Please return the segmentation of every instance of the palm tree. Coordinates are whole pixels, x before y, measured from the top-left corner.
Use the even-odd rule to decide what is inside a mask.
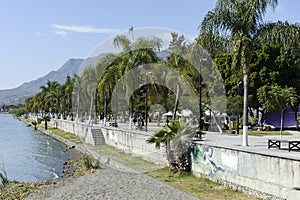
[[[66,110],[69,116],[72,110],[72,93],[73,91],[75,78],[71,78],[70,76],[67,76],[65,82],[62,86],[63,90],[63,97],[62,102],[64,102],[62,106],[63,106],[63,107],[67,106],[67,110],[64,108],[64,113]]]
[[[34,97],[29,97],[27,98],[26,98],[24,102],[24,106],[27,112],[34,112],[33,106],[34,104]]]
[[[190,171],[189,155],[188,150],[188,145],[186,141],[194,135],[196,128],[191,126],[189,123],[181,124],[173,121],[172,123],[166,124],[163,128],[152,135],[146,142],[154,144],[156,148],[160,148],[162,144],[165,145],[166,151],[167,159],[169,163],[170,170],[174,173],[178,171]]]
[[[52,120],[50,119],[52,118],[48,115],[46,115],[42,117],[42,121],[46,122],[45,123],[45,130],[49,129],[48,128],[48,121]]]
[[[259,31],[257,34],[257,39],[260,43],[265,44],[281,44],[284,46],[295,46],[295,45],[299,47],[300,31],[300,25],[299,23],[293,24],[288,23],[290,22],[285,22],[277,21],[279,22],[275,22],[264,24],[260,27]]]
[[[83,109],[86,114],[89,113],[89,121],[91,120],[93,115],[92,111],[94,99],[96,91],[98,79],[96,76],[96,72],[94,67],[90,66],[91,67],[88,67],[83,71],[81,79],[81,87],[85,89],[83,90],[82,91],[82,95],[81,99],[84,101],[82,105],[83,107]]]
[[[60,100],[62,94],[61,89],[61,85],[56,81],[48,81],[46,85],[47,86],[42,86],[40,87],[42,91],[41,92],[43,96],[43,103],[45,107],[45,111],[49,109],[50,107],[51,112],[54,113],[58,113]]]
[[[108,66],[105,66],[105,72],[103,72],[100,79],[98,83],[98,88],[100,99],[100,104],[103,105],[104,97],[104,91],[108,96],[110,98],[113,91],[118,80],[129,71],[138,66],[144,66],[143,68],[147,68],[147,63],[155,63],[159,60],[156,55],[155,50],[160,50],[162,41],[155,37],[149,39],[143,38],[139,38],[135,41],[130,41],[125,35],[120,35],[115,37],[114,41],[114,45],[122,50]],[[125,80],[124,83],[125,94],[130,97],[133,88],[138,81],[139,77],[132,76],[130,80]],[[133,102],[131,102],[131,111],[133,111]],[[140,70],[146,70],[142,69]]]
[[[231,50],[233,53],[233,60],[232,67],[236,69],[241,68],[243,73],[244,91],[243,123],[243,139],[242,146],[248,146],[248,93],[250,69],[249,65],[251,60],[253,47],[260,27],[263,23],[263,18],[268,8],[275,8],[279,2],[276,0],[250,0],[246,1],[240,0],[218,0],[214,9],[208,12],[199,27],[201,35],[208,35],[215,36],[211,38],[218,38],[222,37],[231,39]],[[212,43],[215,41],[209,41]]]
[[[166,149],[166,153],[168,162],[169,162],[169,166],[172,171],[176,169],[176,161],[172,158],[171,151],[171,142],[177,133],[178,130],[180,126],[179,123],[173,122],[166,125],[160,130],[153,134],[146,142],[154,144],[156,148],[160,148],[162,143],[163,144],[164,144]]]

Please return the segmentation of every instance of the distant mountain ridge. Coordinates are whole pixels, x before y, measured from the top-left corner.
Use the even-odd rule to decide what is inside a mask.
[[[50,72],[46,75],[42,77],[32,81],[23,83],[22,85],[16,88],[3,90],[0,90],[0,105],[5,104],[7,105],[23,103],[25,99],[26,98],[35,94],[39,92],[41,86],[46,85],[47,81],[57,81],[60,83],[64,83],[66,76],[73,76],[78,73],[78,71],[84,59],[74,59],[72,58],[67,61],[63,66],[56,71],[52,71]]]
[[[22,85],[16,88],[10,89],[0,90],[0,105],[4,104],[9,105],[16,105],[24,102],[26,98],[34,95],[40,91],[40,87],[46,85],[47,81],[56,81],[60,83],[64,83],[66,78],[69,74],[72,78],[75,74],[80,75],[85,68],[89,66],[93,66],[95,67],[98,61],[105,54],[101,54],[94,57],[89,57],[85,59],[78,59],[72,58],[66,61],[58,70],[49,72],[48,74],[35,80],[28,82],[23,83]],[[162,50],[164,51],[156,52],[157,56],[165,60],[170,53],[171,52],[167,50]]]

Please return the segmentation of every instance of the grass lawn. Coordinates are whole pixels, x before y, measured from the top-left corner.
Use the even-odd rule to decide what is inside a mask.
[[[79,137],[71,133],[68,133],[61,130],[57,128],[49,127],[48,126],[48,130],[59,136],[63,137],[63,138],[72,141],[70,142],[74,142],[78,144],[82,143],[82,142]]]
[[[208,200],[222,199],[227,200],[251,200],[258,199],[257,197],[245,194],[229,188],[221,184],[216,183],[206,178],[200,178],[196,177],[190,173],[177,173],[175,174],[171,173],[168,167],[163,167],[134,156],[125,153],[111,146],[104,145],[102,146],[90,146],[93,150],[100,154],[107,155],[111,156],[111,158],[130,167],[146,173],[148,175],[159,179],[167,184],[179,189],[191,195],[201,199]]]
[[[278,136],[280,135],[280,131],[255,131],[249,130],[248,133],[248,135],[257,136]],[[285,136],[292,135],[292,134],[286,131],[283,131],[282,135]],[[227,131],[223,131],[224,133],[233,134],[235,134],[230,131],[226,130]],[[243,130],[240,129],[239,132],[239,134],[243,134]]]
[[[106,145],[98,146],[92,146],[90,145],[93,151],[97,152],[99,154],[105,155],[120,163],[137,170],[141,172],[147,172],[155,170],[162,168],[162,166],[157,165],[151,162],[145,160],[139,157],[136,157],[126,153],[111,146]]]
[[[206,178],[198,178],[190,173],[177,173],[175,174],[171,173],[168,167],[166,167],[161,169],[154,171],[146,173],[148,175],[161,180],[174,187],[179,189],[200,199],[207,200],[223,199],[224,200],[251,200],[258,199],[257,197],[245,194],[229,188],[221,184],[216,183]]]

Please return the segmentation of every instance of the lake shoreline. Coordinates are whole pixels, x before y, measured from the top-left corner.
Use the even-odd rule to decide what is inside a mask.
[[[16,181],[10,180],[9,184],[4,186],[4,187],[0,185],[0,199],[12,198],[13,199],[22,199],[29,194],[37,192],[45,187],[51,187],[54,185],[60,184],[64,182],[68,182],[71,179],[83,175],[87,173],[82,163],[82,157],[86,153],[76,148],[76,144],[61,137],[55,134],[48,130],[46,130],[40,127],[37,127],[36,131],[38,131],[42,134],[50,137],[58,142],[64,152],[67,152],[68,155],[68,159],[62,162],[57,166],[63,170],[58,173],[56,179],[48,179],[37,181],[31,182],[33,181]],[[34,130],[34,126],[27,120],[23,118],[15,118],[26,124],[29,128],[31,125]]]
[[[76,147],[76,144],[59,136],[55,134],[50,131],[43,128],[37,127],[37,129],[36,130],[40,132],[45,135],[46,135],[59,142],[60,144],[65,145],[64,147],[65,151],[68,151],[69,155],[69,159],[71,160],[75,160],[80,159],[80,158],[83,153],[79,149],[73,148],[71,147]],[[23,118],[17,118],[29,126],[32,126],[33,128],[35,127]]]

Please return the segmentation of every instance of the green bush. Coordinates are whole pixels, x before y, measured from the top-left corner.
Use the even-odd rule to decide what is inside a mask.
[[[3,163],[2,162],[2,166],[0,168],[0,181],[1,185],[5,186],[6,185],[10,182],[9,181],[7,175],[6,170]]]
[[[83,163],[85,167],[87,170],[94,169],[98,169],[100,168],[100,164],[99,160],[96,160],[92,159],[89,155],[85,154],[84,156],[83,154]]]

